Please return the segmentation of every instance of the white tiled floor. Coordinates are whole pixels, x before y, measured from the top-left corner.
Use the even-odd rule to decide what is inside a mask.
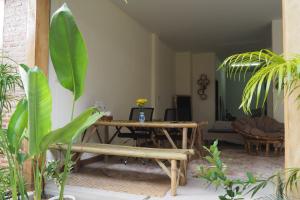
[[[208,187],[207,184],[197,179],[189,177],[188,184],[183,187],[179,187],[177,191],[178,195],[174,197],[169,195],[169,193],[164,197],[161,198],[130,194],[126,193],[115,192],[97,189],[86,188],[74,186],[67,186],[65,194],[71,194],[75,196],[77,200],[218,200],[218,195],[222,194],[221,191],[211,187]],[[55,184],[47,184],[46,189],[46,193],[52,195],[57,194],[57,190]],[[261,197],[268,195],[273,192],[271,186],[270,186],[258,194],[256,198]],[[248,197],[247,199],[252,199]]]

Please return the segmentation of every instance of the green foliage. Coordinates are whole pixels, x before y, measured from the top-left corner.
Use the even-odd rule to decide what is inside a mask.
[[[0,168],[0,199],[5,199],[5,195],[6,197],[9,190],[10,183],[9,176],[9,170],[5,168]]]
[[[51,131],[51,118],[52,104],[51,99],[52,99],[47,79],[43,72],[38,67],[30,68],[27,70],[23,67],[24,71],[27,71],[23,78],[28,81],[28,84],[24,84],[29,88],[26,87],[28,103],[28,129],[29,151],[29,156],[33,158],[35,193],[35,199],[38,200],[41,198],[42,186],[42,178],[45,168],[45,154],[50,145],[58,142],[61,143],[68,144],[85,129],[89,126],[93,124],[96,120],[100,118],[100,113],[94,108],[90,108],[64,127],[56,130]],[[19,127],[16,129],[25,130]],[[21,122],[19,126],[24,125]]]
[[[0,66],[0,117],[2,118],[2,115],[5,108],[8,112],[11,110],[12,104],[16,99],[16,98],[13,94],[17,86],[22,87],[22,83],[19,75],[15,68],[11,65],[9,64],[1,63]],[[2,119],[1,120],[2,123]]]
[[[84,88],[87,69],[88,60],[88,56],[86,46],[82,35],[77,26],[74,18],[70,10],[66,4],[65,4],[55,12],[52,17],[50,26],[49,41],[51,59],[59,81],[61,85],[65,88],[69,90],[73,93],[73,106],[71,115],[71,119],[73,119],[74,108],[75,102],[83,94]],[[68,170],[67,167],[71,161],[71,146],[72,144],[70,140],[68,146],[65,156],[65,164],[64,172],[62,178],[61,188],[60,193],[60,199],[63,199],[64,188],[68,174]],[[63,132],[71,127],[66,127],[59,131]],[[54,134],[58,135],[61,133],[57,132]],[[80,120],[79,118],[76,120]]]
[[[22,200],[28,199],[25,188],[25,184],[22,173],[23,162],[30,157],[32,162],[34,175],[34,188],[35,192],[34,197],[35,200],[40,200],[42,192],[42,178],[45,172],[48,177],[51,176],[57,180],[61,188],[60,195],[60,199],[63,199],[64,186],[66,182],[67,175],[70,171],[73,164],[71,161],[71,148],[73,140],[88,127],[102,116],[96,108],[89,108],[73,120],[74,107],[75,101],[83,94],[85,78],[87,67],[87,52],[84,41],[78,29],[71,12],[65,4],[52,16],[50,31],[50,51],[51,57],[58,79],[63,87],[73,92],[74,98],[71,121],[63,127],[56,130],[51,130],[52,98],[47,79],[44,73],[37,67],[30,68],[22,63],[19,68],[20,75],[14,74],[14,79],[0,79],[0,94],[2,90],[1,88],[14,89],[13,80],[21,86],[24,85],[26,98],[19,103],[12,117],[8,126],[8,130],[0,130],[0,147],[7,157],[9,162],[10,182],[10,187],[12,191],[12,200],[18,199],[19,192]],[[66,154],[64,166],[64,172],[60,174],[55,163],[51,164],[46,167],[46,152],[51,144],[58,143],[68,144],[68,150]],[[28,139],[29,143],[29,152],[21,152],[21,144],[24,139]],[[9,107],[10,103],[1,103],[8,102],[8,98],[0,97],[0,106]],[[2,72],[0,67],[0,77]],[[21,76],[22,84],[20,81]]]
[[[86,46],[82,36],[77,26],[74,18],[70,10],[66,4],[65,4],[55,12],[52,17],[50,26],[49,41],[51,59],[59,81],[63,87],[73,92],[75,100],[76,100],[83,94],[86,75],[88,60],[88,58]]]
[[[52,99],[49,88],[47,79],[43,72],[37,67],[34,67],[29,69],[27,73],[28,77],[28,97],[27,95],[28,103],[28,118],[29,126],[28,124],[29,146],[29,154],[32,156],[41,153],[40,144],[43,140],[44,137],[48,134],[51,129],[51,119],[52,103]]]
[[[47,150],[43,148],[45,148],[52,144],[57,143],[62,143],[67,144],[75,140],[77,136],[81,133],[98,119],[99,119],[100,115],[96,110],[95,108],[90,108],[88,109],[73,120],[70,123],[63,127],[53,131],[43,138],[42,142],[40,144],[40,148],[43,150]]]
[[[46,178],[49,180],[53,180],[58,187],[60,188],[63,183],[63,173],[61,171],[62,165],[61,167],[61,162],[57,160],[58,161],[52,160],[54,161],[49,161],[46,168],[45,173]],[[67,167],[67,171],[70,172],[73,168],[74,162],[69,162]]]
[[[225,59],[221,65],[220,65],[219,69],[225,69],[226,71],[227,77],[240,80],[244,78],[248,72],[252,73],[252,76],[244,89],[242,97],[242,102],[240,106],[244,111],[246,113],[250,113],[251,102],[255,99],[256,105],[257,108],[261,99],[261,95],[263,96],[262,101],[262,105],[264,105],[268,96],[271,84],[274,81],[279,94],[281,92],[282,88],[286,87],[286,94],[290,94],[297,87],[296,82],[300,77],[300,56],[297,55],[288,60],[283,57],[283,55],[279,55],[275,53],[265,49],[260,51],[242,53],[233,55]],[[265,90],[261,89],[265,86]]]
[[[1,150],[4,154],[8,164],[7,171],[8,169],[8,173],[6,178],[9,179],[9,188],[11,196],[12,199],[15,200],[20,196],[22,200],[27,200],[28,198],[26,190],[25,182],[23,174],[23,170],[22,166],[24,161],[26,157],[26,155],[20,151],[21,150],[15,148],[11,148],[11,144],[9,143],[8,138],[7,131],[2,129],[1,128],[0,135],[0,148]]]
[[[300,168],[291,168],[275,174],[264,180],[261,180],[260,183],[251,189],[251,193],[252,191],[254,192],[266,187],[269,184],[273,184],[271,185],[275,186],[275,190],[274,194],[269,195],[264,198],[264,199],[273,200],[288,200],[299,199],[298,188],[298,183],[300,179]]]
[[[17,105],[15,111],[11,117],[9,123],[7,131],[7,136],[9,147],[11,152],[15,152],[19,149],[20,149],[21,144],[25,136],[25,128],[27,127],[28,119],[28,103],[26,99],[22,99]]]
[[[63,199],[64,186],[66,182],[67,175],[72,164],[71,159],[71,151],[72,141],[88,127],[102,116],[95,108],[89,108],[79,116],[73,120],[74,106],[76,100],[83,94],[85,78],[87,69],[87,52],[84,41],[72,15],[66,4],[65,4],[53,14],[50,27],[49,39],[50,53],[53,65],[58,79],[62,86],[73,92],[74,98],[73,106],[71,116],[71,122],[61,128],[51,131],[51,122],[52,100],[47,78],[41,70],[37,67],[30,68],[25,65],[20,65],[20,71],[28,103],[28,126],[29,154],[33,159],[35,194],[35,200],[41,199],[42,185],[42,176],[47,169],[45,165],[45,154],[50,145],[56,143],[68,144],[68,149],[65,157],[64,170],[60,177],[60,199]]]
[[[217,187],[222,187],[226,194],[219,196],[219,200],[235,200],[244,199],[243,195],[250,191],[252,187],[259,182],[256,179],[251,172],[247,172],[247,179],[245,180],[237,179],[233,179],[229,178],[226,174],[226,168],[220,157],[221,153],[218,149],[217,144],[218,146],[218,141],[215,141],[213,145],[211,145],[209,149],[205,147],[204,148],[208,151],[209,155],[204,158],[211,166],[207,166],[203,165],[199,166],[199,177],[204,179],[209,183]]]
[[[271,184],[276,187],[274,193],[259,199],[274,200],[285,200],[300,199],[292,193],[294,192],[298,192],[298,183],[300,180],[300,168],[291,168],[275,174],[265,179],[254,177],[252,173],[246,172],[247,178],[246,180],[237,179],[233,179],[229,178],[226,174],[226,168],[220,157],[221,153],[217,148],[218,143],[216,140],[213,145],[211,145],[209,149],[204,147],[208,152],[209,155],[205,157],[205,160],[211,165],[207,166],[203,165],[199,166],[199,177],[218,188],[222,187],[226,194],[219,196],[219,200],[235,200],[244,199],[244,195],[251,194],[252,199],[260,190],[264,189],[267,185]]]

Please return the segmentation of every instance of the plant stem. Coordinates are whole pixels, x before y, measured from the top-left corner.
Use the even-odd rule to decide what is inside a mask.
[[[66,151],[66,156],[64,164],[64,169],[63,173],[61,186],[60,189],[59,200],[63,200],[65,186],[68,174],[69,163],[71,160],[71,151],[72,143],[71,141],[68,145],[67,152]]]
[[[71,119],[70,121],[72,121],[74,117],[75,105],[75,96],[72,103]]]
[[[67,149],[66,154],[64,165],[64,169],[62,179],[61,185],[60,189],[59,200],[63,200],[65,186],[67,178],[69,171],[69,163],[70,163],[72,158],[71,154],[72,140],[68,145]],[[75,104],[75,95],[72,103],[71,120],[72,121],[74,116]]]
[[[43,172],[45,167],[44,162],[45,162],[45,158],[46,156],[42,153],[41,155],[35,156],[32,162],[33,165],[35,170],[34,171],[34,186],[35,190],[34,197],[35,195],[34,200],[41,200],[42,193],[43,177]],[[41,163],[43,164],[40,164]]]

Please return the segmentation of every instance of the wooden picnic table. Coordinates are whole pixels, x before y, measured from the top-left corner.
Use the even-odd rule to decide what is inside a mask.
[[[82,139],[82,143],[87,143],[93,135],[97,134],[100,143],[107,144],[111,144],[114,139],[117,135],[118,132],[116,132],[110,137],[109,131],[109,127],[114,127],[118,128],[123,127],[129,127],[133,128],[137,127],[142,128],[152,128],[156,130],[160,130],[164,134],[171,145],[173,149],[193,149],[196,141],[198,137],[196,133],[201,133],[199,129],[199,123],[193,122],[181,122],[159,121],[149,121],[143,122],[123,120],[119,120],[105,121],[99,120],[91,127],[89,131],[86,131],[83,135]],[[170,135],[168,130],[175,128],[181,130],[182,139],[182,143],[180,147],[177,146]],[[186,184],[187,166],[187,161],[180,161],[180,170],[183,175],[180,179],[180,184],[182,185]],[[99,132],[98,127],[104,127],[104,131],[103,133],[104,139],[102,136],[102,132]],[[192,133],[190,138],[188,138],[188,129],[192,129]],[[205,122],[201,125],[206,124]],[[194,149],[197,151],[198,149]],[[80,155],[77,156],[80,157]]]

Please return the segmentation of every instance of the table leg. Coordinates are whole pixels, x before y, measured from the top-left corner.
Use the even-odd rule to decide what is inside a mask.
[[[171,195],[174,196],[176,195],[177,182],[176,178],[177,180],[177,161],[175,160],[171,160]]]
[[[267,141],[266,146],[266,150],[265,155],[268,156],[269,156],[270,145]]]
[[[165,135],[172,146],[172,148],[177,149],[177,147],[171,137],[166,129],[162,128],[162,130]]]
[[[179,180],[180,185],[184,185],[186,184],[187,170],[187,161],[181,161],[180,164],[180,171],[182,172],[183,176],[180,177],[180,182]],[[187,128],[183,128],[182,131],[182,149],[187,149],[187,136],[188,130]]]
[[[108,126],[104,126],[104,144],[108,144],[109,140],[109,127]],[[107,162],[108,160],[108,156],[106,156],[108,155],[104,156],[104,161]]]

